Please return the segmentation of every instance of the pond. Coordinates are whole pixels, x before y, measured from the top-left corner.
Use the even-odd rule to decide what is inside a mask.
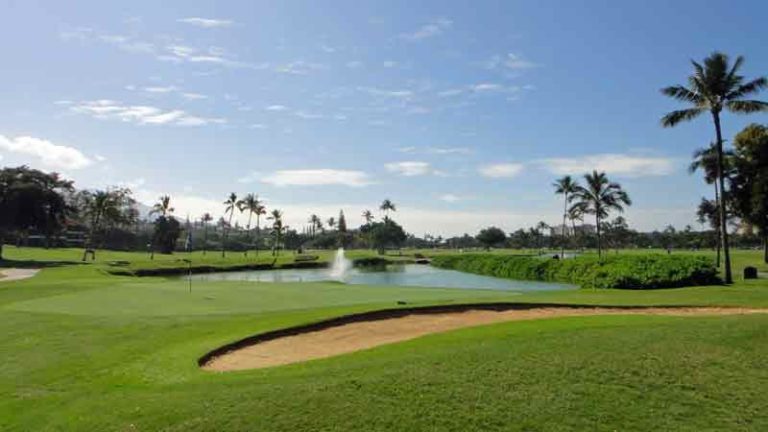
[[[226,272],[192,275],[193,280],[208,281],[284,282],[301,282],[338,281],[349,284],[362,285],[428,287],[499,290],[508,291],[544,291],[576,289],[576,286],[564,284],[529,281],[513,280],[472,274],[453,270],[440,269],[427,265],[408,264],[404,265],[389,265],[385,268],[369,269],[351,268],[340,277],[334,277],[330,268],[305,269],[288,269]]]

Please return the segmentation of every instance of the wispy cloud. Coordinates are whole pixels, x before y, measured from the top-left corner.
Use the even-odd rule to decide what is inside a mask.
[[[358,91],[359,91],[378,97],[405,99],[410,98],[414,95],[414,91],[403,89],[384,89],[373,87],[364,87],[360,86],[362,87],[357,87]]]
[[[522,164],[516,163],[501,163],[499,164],[493,164],[480,167],[479,171],[482,176],[492,178],[512,178],[521,173],[524,167]]]
[[[154,106],[138,105],[126,105],[116,101],[103,99],[101,100],[85,101],[71,104],[69,110],[74,113],[89,115],[98,119],[117,120],[129,123],[142,124],[186,126],[202,126],[212,124],[221,124],[226,123],[226,119],[195,116],[182,110],[165,110]]]
[[[453,21],[447,18],[437,18],[423,25],[414,31],[409,33],[404,33],[399,36],[402,39],[416,41],[431,38],[442,34],[453,26]]]
[[[440,200],[446,202],[450,203],[454,203],[462,200],[462,198],[456,195],[452,194],[448,193],[450,194],[444,194],[439,197]]]
[[[486,69],[493,70],[499,69],[516,70],[533,68],[538,66],[537,64],[527,60],[516,54],[512,53],[508,53],[505,55],[495,55],[483,63],[483,65]]]
[[[285,106],[280,104],[275,104],[265,107],[266,112],[267,111],[278,112],[288,111],[288,107]]]
[[[323,169],[302,169],[298,170],[279,170],[261,179],[262,182],[276,186],[325,186],[336,185],[352,187],[363,187],[372,183],[371,179],[365,172],[353,170]]]
[[[93,161],[76,148],[69,146],[57,144],[47,140],[28,136],[23,136],[15,138],[9,138],[0,134],[0,150],[4,150],[15,154],[23,158],[28,157],[32,157],[32,162],[39,163],[48,168],[59,169],[77,170],[91,165]]]
[[[199,27],[206,28],[215,28],[230,27],[235,23],[231,20],[225,19],[216,19],[196,17],[189,17],[176,20],[179,22]]]
[[[469,154],[473,151],[466,147],[429,147],[427,150],[428,152],[436,154],[465,154],[463,155]]]
[[[292,75],[307,75],[314,72],[328,69],[328,66],[320,63],[308,62],[301,60],[295,61],[275,66],[274,70],[277,72]]]
[[[390,172],[407,177],[427,175],[434,172],[430,164],[426,162],[418,161],[402,161],[385,164],[385,169]]]
[[[660,157],[639,156],[624,154],[598,154],[571,158],[554,158],[544,159],[539,162],[544,168],[555,174],[582,174],[595,170],[626,177],[651,176],[661,176],[671,174],[675,169],[674,161],[670,158]]]

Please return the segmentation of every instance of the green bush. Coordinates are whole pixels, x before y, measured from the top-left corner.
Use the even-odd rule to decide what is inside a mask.
[[[710,260],[700,256],[668,255],[656,254],[616,256],[608,257],[601,260],[594,256],[585,256],[561,260],[540,257],[481,254],[463,254],[459,255],[440,255],[432,258],[432,265],[441,268],[452,269],[472,273],[512,279],[547,281],[575,284],[587,288],[652,289],[715,284],[720,282],[717,276],[717,271]]]

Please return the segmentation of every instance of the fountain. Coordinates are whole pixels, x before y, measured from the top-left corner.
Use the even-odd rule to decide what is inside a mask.
[[[343,248],[339,248],[336,253],[330,272],[330,276],[334,279],[339,280],[343,280],[352,265],[351,261],[345,258],[345,252]]]

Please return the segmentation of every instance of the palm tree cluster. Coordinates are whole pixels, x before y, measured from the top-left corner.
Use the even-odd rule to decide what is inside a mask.
[[[594,215],[596,228],[598,256],[602,256],[602,237],[601,226],[612,211],[623,212],[625,206],[630,206],[632,202],[628,195],[618,183],[610,181],[604,172],[593,171],[592,173],[583,175],[586,185],[582,186],[570,176],[564,176],[553,184],[556,194],[564,196],[563,222],[561,235],[565,238],[566,234],[566,220],[571,217],[572,222],[578,219],[582,219],[585,214]],[[561,250],[561,256],[564,256],[564,241]]]
[[[768,86],[768,78],[761,77],[747,81],[739,72],[745,60],[741,55],[731,63],[728,55],[715,51],[701,63],[692,60],[693,72],[687,79],[688,85],[675,85],[663,88],[661,93],[691,106],[687,108],[673,111],[663,116],[661,120],[662,127],[673,127],[685,121],[690,121],[704,114],[710,114],[715,128],[714,152],[716,156],[714,171],[718,192],[717,202],[720,242],[723,252],[725,283],[733,282],[728,235],[728,218],[725,201],[726,155],[722,134],[721,115],[724,111],[740,114],[747,114],[768,110],[768,103],[747,98]]]

